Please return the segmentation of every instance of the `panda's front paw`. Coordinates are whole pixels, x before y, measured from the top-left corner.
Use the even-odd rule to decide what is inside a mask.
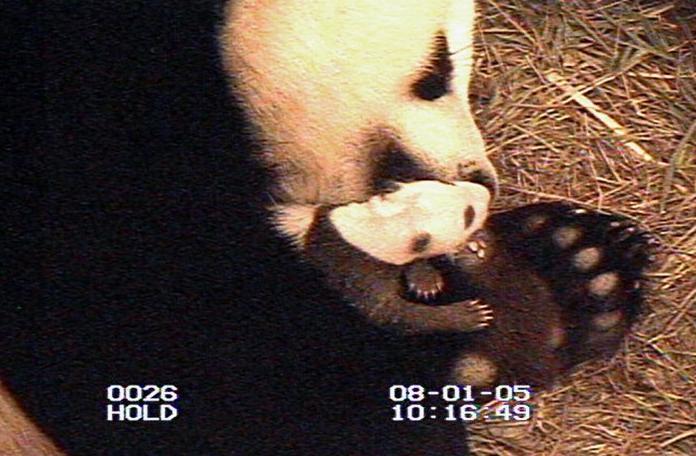
[[[529,206],[490,218],[491,224],[498,233],[506,233],[501,237],[509,249],[527,260],[550,286],[559,304],[563,307],[568,325],[567,345],[561,348],[572,353],[572,360],[587,359],[603,352],[609,352],[618,344],[639,312],[642,300],[643,272],[653,259],[653,247],[656,242],[651,235],[624,217],[557,203],[546,203]]]
[[[381,261],[396,265],[403,265],[422,258],[429,258],[459,250],[473,233],[482,227],[488,215],[489,191],[481,185],[467,182],[450,184],[436,181],[418,181],[399,185],[395,191],[375,196],[365,202],[349,204],[335,208],[330,215],[331,222],[344,240],[358,249]]]
[[[652,236],[627,219],[620,216],[574,207],[559,203],[546,203],[526,207],[518,214],[514,214],[515,222],[522,229],[507,231],[516,234],[505,236],[505,242],[515,251],[523,255],[550,283],[567,308],[583,309],[592,312],[609,312],[632,305],[632,296],[640,289],[644,270],[652,258],[651,247],[655,242]],[[496,228],[501,224],[496,219]]]

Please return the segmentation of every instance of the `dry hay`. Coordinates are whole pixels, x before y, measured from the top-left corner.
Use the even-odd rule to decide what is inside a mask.
[[[478,52],[472,96],[485,139],[501,174],[502,187],[498,207],[511,207],[543,200],[568,200],[590,208],[616,211],[638,221],[658,235],[663,244],[656,268],[650,273],[649,308],[627,340],[624,349],[612,359],[587,363],[553,390],[537,397],[535,419],[518,425],[477,423],[471,426],[471,443],[477,455],[557,455],[688,456],[696,453],[696,3],[670,1],[578,0],[567,1],[479,0]]]

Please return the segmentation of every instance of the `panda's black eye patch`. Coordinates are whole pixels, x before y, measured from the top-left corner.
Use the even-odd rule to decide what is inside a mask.
[[[389,145],[379,156],[372,167],[371,186],[374,194],[387,193],[399,189],[393,185],[397,182],[411,182],[421,180],[432,180],[435,178],[429,170],[421,165],[411,156],[405,152],[405,149],[396,142]]]
[[[443,34],[438,34],[435,38],[435,44],[433,53],[428,63],[426,73],[420,76],[416,82],[412,84],[411,89],[413,95],[420,99],[428,101],[433,101],[443,96],[451,91],[451,82],[453,70],[447,39]]]

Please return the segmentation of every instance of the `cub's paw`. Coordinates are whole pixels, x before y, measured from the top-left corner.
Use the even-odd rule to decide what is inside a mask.
[[[399,184],[393,192],[377,195],[362,203],[353,203],[335,208],[330,215],[330,221],[345,241],[376,259],[389,264],[403,265],[419,259],[432,257],[456,251],[465,243],[471,234],[483,226],[488,214],[489,191],[481,185],[465,182],[452,184],[435,181],[417,181],[409,183]]]
[[[479,330],[484,329],[490,326],[494,318],[494,313],[490,306],[481,299],[474,299],[470,300],[464,301],[469,307],[470,311],[475,314],[476,323],[475,330]]]
[[[406,266],[401,275],[401,296],[409,302],[431,306],[451,306],[452,309],[457,308],[462,315],[468,315],[469,323],[465,331],[476,331],[487,328],[492,322],[494,317],[492,308],[482,299],[473,297],[469,299],[462,298],[454,299],[449,294],[450,290],[445,281],[441,272],[430,262],[426,260],[419,260]]]
[[[460,247],[459,251],[428,260],[419,260],[405,266],[402,275],[402,296],[410,301],[432,305],[446,305],[455,302],[470,300],[478,296],[475,288],[469,287],[467,281],[462,278],[461,270],[484,270],[485,259],[489,257],[489,252],[488,248],[491,242],[489,232],[482,230],[478,230],[470,235],[466,243]]]
[[[491,226],[511,251],[525,259],[549,285],[556,301],[562,306],[567,328],[566,343],[560,347],[567,351],[572,359],[587,358],[613,350],[628,329],[638,313],[642,302],[643,272],[653,259],[652,246],[657,242],[651,235],[624,217],[558,203],[545,203],[532,205],[491,217]]]
[[[402,294],[404,298],[416,302],[426,304],[438,304],[442,296],[445,285],[444,279],[441,273],[432,265],[426,260],[417,261],[405,266],[402,275]]]

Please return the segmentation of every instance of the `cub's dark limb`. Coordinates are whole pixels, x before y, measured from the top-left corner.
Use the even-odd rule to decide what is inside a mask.
[[[548,386],[561,374],[584,360],[614,353],[640,310],[643,272],[650,259],[651,236],[624,218],[557,203],[531,205],[491,216],[484,229],[474,234],[464,248],[455,255],[409,265],[403,271],[404,285],[402,293],[424,305],[446,306],[448,302],[458,302],[464,299],[479,300],[492,307],[494,317],[491,326],[485,330],[471,335],[469,347],[453,365],[453,376],[456,381],[481,386],[515,383],[530,384],[539,387]],[[439,291],[434,298],[419,291],[440,282]]]

